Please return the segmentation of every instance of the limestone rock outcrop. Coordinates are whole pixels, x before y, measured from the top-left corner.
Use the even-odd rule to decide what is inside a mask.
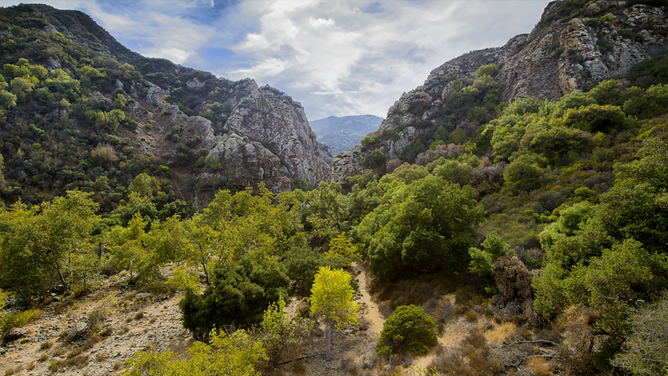
[[[315,186],[328,175],[329,169],[321,157],[320,147],[316,139],[315,133],[312,132],[302,106],[283,93],[268,86],[265,86],[254,90],[235,107],[223,128],[246,136],[251,140],[261,144],[279,158],[281,163],[281,172],[286,176],[303,179]]]
[[[323,151],[311,131],[302,106],[283,93],[268,86],[260,87],[252,80],[240,80],[239,90],[231,101],[234,105],[223,128],[226,135],[216,135],[210,120],[200,116],[186,116],[177,106],[164,103],[164,96],[169,93],[149,81],[133,82],[128,95],[138,102],[128,107],[128,111],[150,126],[140,125],[137,132],[141,153],[150,157],[163,159],[167,165],[178,164],[179,149],[170,136],[176,133],[182,138],[193,140],[205,152],[207,160],[216,162],[216,171],[196,172],[192,175],[200,184],[214,186],[220,182],[228,186],[255,186],[262,181],[274,192],[290,190],[291,180],[298,178],[316,186],[329,175],[329,165],[323,158]],[[188,84],[198,89],[203,84],[195,78]],[[142,108],[149,114],[142,115]]]
[[[232,134],[221,138],[209,152],[207,157],[219,160],[221,165],[220,171],[199,173],[196,177],[198,180],[214,182],[220,179],[242,186],[254,186],[262,180],[272,191],[278,192],[290,190],[291,179],[281,173],[281,162],[280,158],[264,147],[260,142],[250,141],[247,137],[243,137],[236,134]]]

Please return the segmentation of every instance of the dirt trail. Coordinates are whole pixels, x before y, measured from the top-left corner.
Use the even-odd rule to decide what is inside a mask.
[[[385,321],[380,312],[376,303],[372,301],[371,297],[368,291],[368,286],[365,272],[362,268],[357,277],[359,282],[359,290],[361,294],[361,298],[359,299],[359,303],[363,312],[362,317],[368,322],[369,326],[368,330],[375,334],[379,335],[383,328],[384,321]]]
[[[462,339],[465,338],[471,327],[477,324],[467,322],[464,317],[458,317],[447,324],[438,339],[439,346],[432,348],[426,355],[415,358],[413,365],[420,369],[426,369],[436,356],[439,348],[445,348],[457,346]],[[378,305],[371,298],[368,288],[368,283],[366,274],[363,268],[355,264],[355,268],[361,272],[357,275],[361,297],[358,302],[361,307],[362,317],[368,322],[370,336],[378,337],[383,328],[383,325],[385,320],[378,309]],[[446,303],[454,304],[455,299],[454,294],[450,294],[441,297],[441,304]]]

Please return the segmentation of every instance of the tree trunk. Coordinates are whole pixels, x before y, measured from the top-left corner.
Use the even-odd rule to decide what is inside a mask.
[[[327,361],[330,361],[331,359],[331,340],[332,324],[331,320],[328,320],[328,335],[327,354]]]

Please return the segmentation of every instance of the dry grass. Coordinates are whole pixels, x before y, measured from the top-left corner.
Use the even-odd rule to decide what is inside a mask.
[[[53,341],[45,341],[40,344],[40,350],[46,350],[50,349],[53,345]]]
[[[42,362],[43,362],[49,359],[49,355],[45,353],[44,352],[41,356],[40,354],[39,361]]]
[[[137,312],[134,317],[135,320],[139,320],[143,318],[144,317],[144,313],[143,311],[141,312]]]
[[[75,367],[80,368],[89,362],[89,355],[76,355],[76,356],[60,361],[52,361],[48,369],[53,372],[57,372],[69,367]]]
[[[126,293],[123,297],[124,300],[129,301],[133,300],[137,293],[137,291],[133,291]]]
[[[516,323],[507,322],[494,327],[493,329],[486,331],[484,335],[488,343],[493,343],[502,344],[516,329]]]
[[[300,360],[295,362],[292,364],[292,372],[297,375],[303,375],[306,373],[306,369],[304,360]]]
[[[529,366],[532,370],[537,376],[546,376],[550,374],[549,367],[549,362],[543,358],[537,357],[531,357],[527,362]]]
[[[55,350],[54,350],[51,355],[52,357],[56,357],[64,355],[65,353],[66,352],[64,348],[59,348]]]
[[[8,369],[6,369],[4,375],[7,376],[13,375],[17,373],[21,370],[21,366],[20,365],[16,365],[18,366],[11,367]]]

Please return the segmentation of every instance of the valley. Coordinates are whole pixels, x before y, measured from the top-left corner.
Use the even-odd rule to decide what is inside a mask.
[[[287,93],[249,78],[232,80],[130,51],[83,12],[60,10],[47,5],[23,4],[0,8],[0,356],[3,375],[378,375],[664,375],[668,366],[668,206],[668,2],[661,0],[559,0],[549,3],[534,28],[498,47],[472,51],[432,69],[424,84],[405,92],[388,110],[385,119],[369,115],[307,120],[306,109]],[[323,19],[312,27],[336,25]]]

